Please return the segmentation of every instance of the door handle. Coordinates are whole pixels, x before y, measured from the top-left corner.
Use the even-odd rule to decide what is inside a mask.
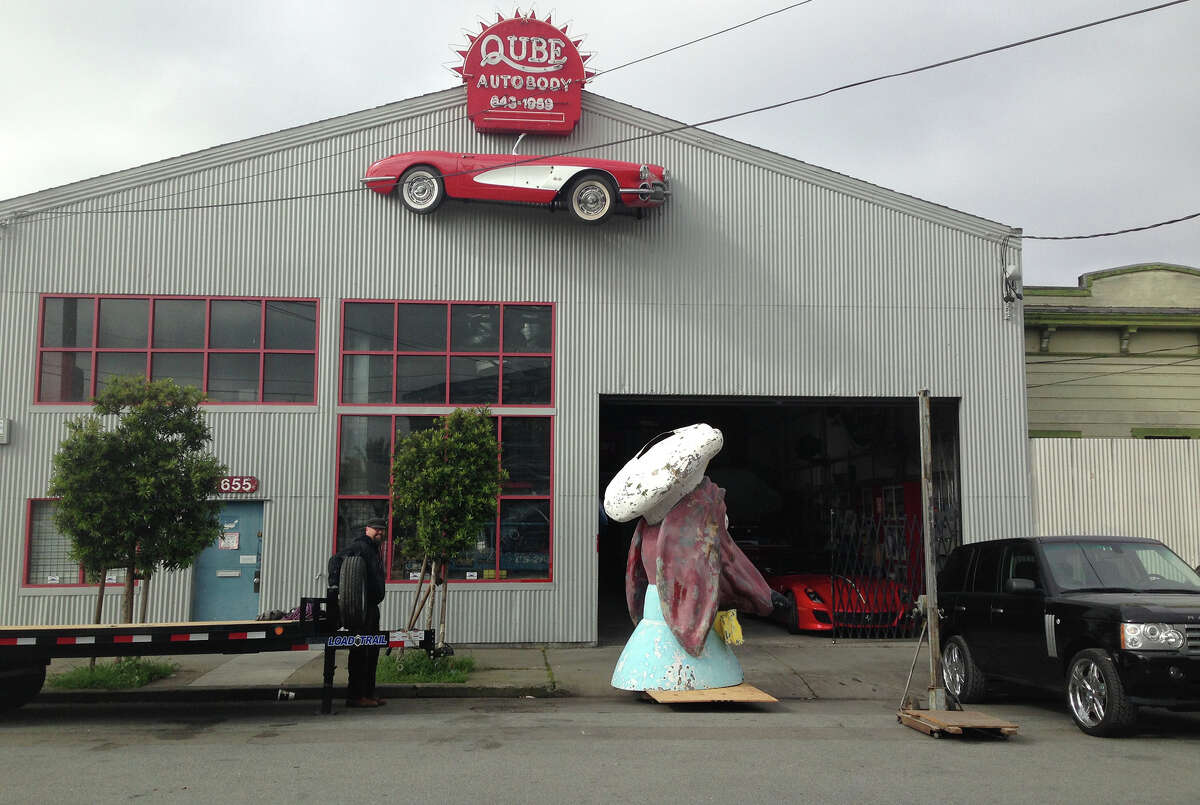
[[[965,606],[960,604],[961,605],[955,605],[953,609],[957,612],[964,612],[968,609]]]
[[[1004,614],[1004,609],[999,607],[992,607],[990,611],[993,614]]]

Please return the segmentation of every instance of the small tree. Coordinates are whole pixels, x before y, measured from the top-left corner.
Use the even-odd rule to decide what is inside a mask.
[[[102,609],[105,568],[120,567],[126,569],[122,621],[133,622],[134,580],[140,575],[146,585],[156,568],[186,569],[219,534],[219,501],[212,498],[227,468],[205,450],[212,437],[199,406],[202,396],[198,388],[177,386],[173,380],[148,381],[143,377],[122,377],[111,380],[94,400],[94,414],[67,422],[68,434],[55,458],[49,494],[59,498],[54,517],[56,527],[72,540],[72,556],[89,572],[101,575],[96,622]],[[110,430],[99,417],[118,417]]]
[[[430,595],[428,622],[432,620],[439,585],[443,586],[437,645],[444,649],[446,621],[446,580],[448,563],[474,550],[483,526],[494,521],[499,492],[507,474],[500,466],[500,451],[489,409],[458,409],[436,421],[439,427],[412,433],[397,441],[393,458],[391,484],[394,517],[397,522],[414,530],[415,547],[422,553],[422,568],[407,628],[412,628]]]

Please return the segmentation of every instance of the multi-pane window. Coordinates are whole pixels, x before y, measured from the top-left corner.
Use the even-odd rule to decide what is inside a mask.
[[[466,580],[550,580],[552,567],[551,526],[551,467],[552,418],[546,417],[504,416],[494,418],[501,447],[501,463],[510,475],[499,496],[495,519],[481,529],[474,553],[450,566],[450,578]],[[390,518],[389,473],[395,438],[438,425],[434,416],[345,415],[340,417],[336,549],[340,548],[360,532],[363,524],[374,517]],[[387,559],[390,581],[406,581],[419,574],[421,557],[406,534],[393,521]]]
[[[156,380],[166,378],[204,390],[207,402],[254,403],[315,403],[317,301],[252,298],[116,297],[98,296],[43,296],[36,400],[47,403],[87,402],[115,376],[132,374]]]
[[[552,405],[552,359],[553,307],[547,304],[347,301],[343,306],[341,402],[347,404],[540,406]]]
[[[31,586],[79,585],[99,582],[99,578],[87,578],[80,564],[69,557],[72,544],[70,538],[60,533],[54,524],[53,519],[56,500],[29,500],[27,542],[24,583]],[[110,569],[105,572],[106,583],[124,584],[125,569]]]

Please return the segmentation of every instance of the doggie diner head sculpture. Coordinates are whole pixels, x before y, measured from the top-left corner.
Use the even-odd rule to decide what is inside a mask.
[[[653,578],[661,603],[663,615],[673,635],[690,656],[699,656],[718,609],[735,609],[766,616],[772,612],[771,589],[728,534],[724,492],[704,475],[707,465],[723,446],[722,432],[703,423],[675,430],[639,451],[616,475],[605,490],[604,505],[607,516],[622,523],[641,517],[632,539],[627,563],[626,590],[628,609],[635,625],[641,620],[647,588]]]

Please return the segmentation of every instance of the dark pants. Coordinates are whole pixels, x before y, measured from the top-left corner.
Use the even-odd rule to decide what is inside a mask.
[[[379,652],[379,647],[366,647],[349,649],[347,699],[375,698],[376,674]],[[375,632],[379,630],[380,614],[378,606],[372,606],[367,614],[367,622],[362,632]]]

